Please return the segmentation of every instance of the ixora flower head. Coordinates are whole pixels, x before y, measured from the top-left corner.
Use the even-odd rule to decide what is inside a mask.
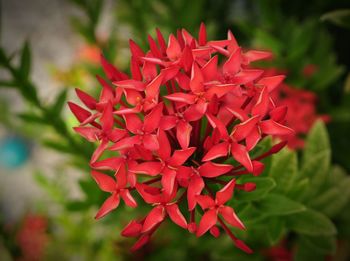
[[[256,158],[251,159],[249,153],[266,136],[275,135],[286,137],[294,132],[282,124],[286,113],[286,107],[277,107],[269,95],[285,79],[282,75],[262,77],[263,70],[252,69],[251,62],[271,57],[270,53],[259,51],[243,51],[238,45],[232,33],[228,31],[228,39],[216,41],[207,41],[205,25],[201,24],[198,40],[184,29],[178,31],[176,37],[171,34],[167,44],[161,33],[157,29],[157,40],[148,37],[150,50],[145,52],[134,42],[130,39],[131,61],[131,77],[121,72],[101,56],[101,62],[107,79],[96,77],[102,86],[101,94],[98,100],[77,89],[77,95],[89,111],[73,103],[69,103],[70,108],[81,124],[73,129],[90,142],[98,142],[98,146],[91,158],[92,176],[96,181],[100,189],[110,194],[97,213],[96,218],[100,218],[117,208],[122,199],[128,207],[138,207],[134,197],[137,192],[145,203],[153,208],[144,218],[133,220],[122,231],[122,236],[139,238],[132,249],[135,250],[147,243],[152,235],[167,218],[182,228],[200,237],[209,231],[215,237],[219,236],[220,227],[228,234],[238,248],[250,253],[250,248],[233,234],[228,225],[241,229],[246,229],[232,207],[227,204],[232,198],[235,190],[253,191],[256,187],[254,183],[236,184],[236,177],[247,174],[259,175],[264,167],[260,160],[280,150],[286,143],[282,141]],[[103,157],[104,151],[117,151],[119,156]],[[210,184],[217,184],[219,189],[214,190]]]

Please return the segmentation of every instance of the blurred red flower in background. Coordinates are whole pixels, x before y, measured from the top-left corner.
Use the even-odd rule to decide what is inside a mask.
[[[244,229],[243,223],[236,214],[234,209],[226,204],[237,190],[253,191],[255,187],[252,183],[238,184],[237,176],[247,174],[260,175],[264,168],[262,159],[280,150],[287,143],[282,141],[256,158],[251,158],[249,154],[261,140],[268,136],[276,136],[287,138],[293,134],[293,130],[283,125],[287,108],[277,106],[273,101],[271,94],[285,78],[281,75],[263,77],[264,70],[250,68],[251,62],[272,57],[270,53],[259,51],[242,51],[229,30],[227,39],[218,41],[207,41],[205,25],[201,24],[198,40],[184,29],[177,31],[176,37],[171,34],[167,44],[161,33],[157,29],[157,41],[148,36],[150,50],[145,52],[134,42],[130,39],[131,61],[131,77],[121,72],[101,56],[101,62],[108,80],[97,77],[103,89],[98,100],[77,89],[77,95],[88,110],[73,103],[68,104],[81,125],[73,129],[90,142],[100,142],[91,159],[92,175],[101,189],[111,194],[103,204],[95,218],[101,218],[119,206],[121,198],[129,207],[136,207],[135,193],[139,194],[145,203],[153,207],[144,218],[131,221],[122,232],[122,236],[139,238],[132,249],[135,250],[147,243],[152,235],[167,217],[179,226],[200,237],[208,231],[215,236],[219,236],[219,224],[238,247],[251,254],[251,249],[240,240],[236,238],[226,224]],[[118,151],[117,156],[104,157],[104,151]],[[209,187],[212,183],[221,187],[216,191]],[[200,217],[200,223],[196,224],[196,216]]]
[[[23,222],[16,235],[16,242],[19,247],[21,252],[21,256],[17,260],[25,261],[29,261],[42,260],[44,256],[45,251],[48,241],[48,237],[47,230],[48,228],[47,219],[45,216],[34,214],[27,214],[24,219]]]

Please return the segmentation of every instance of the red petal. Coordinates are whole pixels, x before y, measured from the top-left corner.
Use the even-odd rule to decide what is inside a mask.
[[[253,129],[250,133],[246,138],[246,147],[248,151],[251,151],[257,144],[261,138],[261,135],[258,126],[257,126],[253,128]]]
[[[191,179],[190,180],[188,187],[187,194],[188,203],[188,207],[190,211],[194,209],[196,205],[197,201],[196,196],[200,195],[205,185],[203,179],[197,175],[193,175]]]
[[[107,175],[100,172],[98,172],[94,170],[93,169],[91,173],[92,175],[92,176],[98,185],[101,190],[103,191],[112,193],[112,192],[116,191],[116,181],[111,177]]]
[[[218,227],[217,226],[213,226],[210,230],[210,233],[216,238],[218,238],[220,235],[220,231]]]
[[[91,113],[88,111],[84,109],[78,105],[74,103],[70,102],[68,102],[68,105],[70,109],[80,123],[84,122],[85,120],[91,116]]]
[[[157,65],[155,63],[147,61],[144,61],[144,63],[142,69],[142,74],[145,82],[150,82],[156,78],[158,74],[157,67]]]
[[[145,89],[146,97],[149,99],[157,99],[159,94],[159,90],[163,80],[163,74],[160,74],[155,78],[147,85]]]
[[[101,55],[101,63],[104,71],[106,75],[111,81],[115,81],[124,80],[128,78],[128,76],[123,73],[122,73],[116,68],[107,61],[103,55]]]
[[[166,168],[163,173],[161,181],[164,192],[168,195],[170,195],[173,193],[175,185],[176,177],[176,172],[177,171]]]
[[[126,186],[128,181],[127,176],[127,172],[125,164],[122,165],[124,166],[120,166],[120,168],[116,171],[115,176],[115,177],[117,181],[117,186],[119,189],[127,187]]]
[[[121,233],[122,236],[127,237],[135,237],[139,236],[141,232],[142,226],[141,224],[133,220],[127,224],[124,228]]]
[[[91,142],[97,141],[101,132],[102,131],[94,127],[73,127],[74,131],[76,132],[86,139]]]
[[[184,121],[180,121],[177,125],[177,131],[176,133],[177,139],[182,149],[187,149],[189,145],[191,132],[192,130],[192,126],[188,123]]]
[[[176,224],[181,227],[185,229],[187,229],[187,224],[186,220],[180,211],[178,205],[176,204],[172,204],[170,205],[166,205],[166,210],[171,220]]]
[[[99,210],[95,217],[95,219],[99,219],[103,217],[118,207],[120,200],[120,198],[118,194],[114,193],[108,198],[107,198]]]
[[[209,229],[215,225],[217,221],[217,214],[215,209],[211,209],[204,213],[204,215],[203,215],[196,233],[197,237],[199,237],[206,233]]]
[[[232,180],[224,186],[221,190],[216,193],[216,204],[218,205],[222,205],[224,204],[232,198],[233,193],[235,185],[235,179],[232,179]]]
[[[143,136],[143,146],[147,149],[151,151],[154,151],[159,150],[159,144],[157,136],[152,134],[153,135],[148,134]]]
[[[157,206],[151,210],[147,216],[144,222],[143,227],[141,232],[143,233],[148,231],[155,227],[158,224],[164,220],[165,216],[165,210],[163,206]]]
[[[225,206],[220,208],[219,207],[219,212],[227,223],[228,223],[232,226],[242,229],[245,229],[245,227],[241,220],[238,217],[232,208],[227,206]]]
[[[230,30],[228,32],[228,36],[227,38],[229,41],[227,48],[227,50],[231,53],[232,53],[238,48],[239,48],[238,44],[234,36]]]
[[[217,79],[218,69],[217,67],[218,63],[218,56],[215,56],[212,58],[203,66],[202,71],[203,76],[206,82],[209,82]]]
[[[223,84],[219,85],[216,85],[210,86],[205,95],[205,98],[209,100],[215,95],[219,98],[220,98],[231,91],[235,88],[237,88],[237,86],[232,84]]]
[[[103,139],[101,143],[98,146],[91,157],[91,161],[89,162],[93,162],[92,163],[97,161],[105,150],[106,150],[108,145],[108,141],[107,139]]]
[[[125,96],[128,103],[135,106],[136,105],[143,99],[142,95],[138,91],[131,89],[124,89]]]
[[[100,95],[99,99],[99,103],[105,103],[112,102],[113,104],[114,96],[114,89],[101,77],[97,75],[96,77],[99,82],[102,86],[103,88]]]
[[[288,109],[288,107],[286,106],[279,106],[281,107],[277,107],[271,110],[269,114],[271,119],[277,122],[280,122],[284,120],[282,119],[285,119]]]
[[[164,96],[169,100],[177,102],[182,102],[187,104],[191,104],[195,103],[196,96],[194,95],[183,93],[174,93],[172,94]]]
[[[210,178],[219,176],[224,174],[230,171],[233,167],[233,166],[225,164],[221,164],[213,163],[209,161],[205,163],[198,168],[198,170],[201,176]]]
[[[111,103],[107,103],[100,118],[100,121],[102,126],[102,130],[106,133],[110,132],[112,129],[114,122],[113,114],[113,109]]]
[[[239,48],[237,48],[230,56],[229,58],[224,64],[222,69],[224,74],[232,75],[232,76],[234,75],[240,70],[242,61],[241,60],[241,49]]]
[[[267,59],[272,57],[272,53],[271,52],[263,51],[251,50],[244,53],[244,56],[246,64],[248,64],[255,61]]]
[[[113,142],[116,142],[127,135],[127,131],[124,129],[115,128],[108,134],[108,138]]]
[[[265,167],[264,164],[258,161],[252,161],[253,167],[253,175],[256,176],[260,175],[264,170]]]
[[[249,119],[245,111],[238,107],[234,107],[231,105],[230,105],[231,107],[226,106],[225,109],[227,110],[231,113],[238,119],[243,122],[244,121],[248,119]]]
[[[159,189],[148,186],[144,184],[140,184],[138,182],[135,186],[138,192],[145,202],[149,204],[159,203],[161,201],[161,197],[159,193]]]
[[[236,160],[240,163],[250,172],[254,171],[253,170],[253,166],[249,155],[247,150],[245,146],[242,145],[237,143],[233,143],[231,149],[231,153],[235,160]]]
[[[185,72],[189,72],[191,69],[193,62],[193,58],[191,49],[186,45],[183,51],[181,58],[180,63],[185,71]]]
[[[184,90],[190,90],[190,78],[185,74],[179,73],[176,77],[175,79],[177,82],[180,88],[182,88]]]
[[[148,36],[148,42],[152,53],[154,57],[161,58],[162,56],[162,55],[154,39],[149,35]]]
[[[96,104],[97,102],[93,97],[88,94],[77,88],[75,90],[77,95],[82,102],[83,102],[85,106],[92,110],[96,109]]]
[[[168,47],[166,51],[166,53],[169,59],[172,60],[177,60],[181,55],[181,48],[179,44],[179,43],[173,34],[170,34],[168,43]]]
[[[203,158],[202,161],[208,161],[221,157],[226,156],[228,153],[228,143],[226,142],[222,142],[224,143],[217,144],[212,147],[211,148],[206,154]]]
[[[128,115],[124,115],[125,123],[126,123],[126,127],[131,133],[136,134],[142,129],[143,125],[143,124],[140,118],[135,114],[126,114]]]
[[[161,172],[162,168],[162,164],[159,162],[145,162],[129,168],[129,171],[134,173],[145,174],[152,176],[155,176]]]
[[[111,157],[113,158],[109,158],[96,162],[92,163],[91,166],[92,168],[102,170],[115,170],[115,171],[119,169],[124,160],[123,158],[117,157]]]
[[[137,136],[127,137],[117,142],[109,148],[109,150],[116,151],[124,149],[133,147],[135,144],[139,144],[141,143],[141,139],[140,136],[136,135]]]
[[[203,46],[206,45],[207,37],[205,24],[202,22],[200,26],[198,38],[199,40],[199,45]]]
[[[129,45],[131,53],[131,55],[135,57],[136,58],[142,57],[144,56],[144,52],[142,50],[134,41],[130,39],[129,41]]]
[[[213,199],[210,196],[206,195],[198,195],[196,198],[197,203],[200,205],[203,210],[215,207],[215,203]]]
[[[163,36],[159,29],[157,28],[156,30],[158,43],[163,54],[164,53],[166,52],[166,44]]]
[[[130,250],[133,252],[138,250],[150,241],[150,235],[148,234],[144,234],[140,236],[140,237],[135,244],[134,244]]]
[[[133,208],[137,207],[137,203],[130,193],[128,189],[124,189],[120,191],[120,195],[123,199],[126,205]]]
[[[152,111],[147,115],[145,116],[144,121],[144,131],[148,133],[150,133],[157,129],[159,126],[160,121],[162,116],[163,107],[163,103],[159,103],[156,107],[154,107]]]
[[[178,73],[180,69],[181,68],[177,65],[173,66],[172,66],[162,69],[160,74],[163,75],[162,83],[164,84],[165,83],[174,78]]]
[[[163,130],[159,130],[158,137],[159,144],[161,144],[160,148],[159,146],[158,154],[163,161],[168,160],[171,155],[171,149],[169,141],[167,137],[167,135]]]
[[[271,135],[277,135],[279,136],[290,135],[294,134],[294,131],[291,129],[276,122],[272,120],[265,120],[267,121],[262,121],[260,124],[260,128],[263,133]]]
[[[240,84],[240,85],[249,83],[255,80],[261,76],[264,71],[262,70],[248,69],[244,69],[246,70],[242,70],[238,73],[235,76],[231,81],[232,84]]]
[[[235,126],[231,134],[236,141],[238,142],[246,138],[250,133],[256,126],[259,120],[259,118],[258,116],[254,116],[243,122]]]
[[[191,121],[196,121],[203,117],[203,116],[207,110],[208,104],[209,103],[202,102],[198,102],[200,103],[193,104],[185,111],[184,116],[185,120],[190,122]]]
[[[252,115],[258,115],[262,117],[264,117],[266,114],[268,110],[270,99],[268,91],[266,87],[264,87],[261,92],[259,96],[258,100],[254,107],[252,109]]]
[[[265,77],[259,80],[258,83],[258,84],[263,85],[267,87],[268,92],[272,92],[275,88],[279,86],[285,78],[285,76],[283,75],[276,75],[278,76],[266,77]]]
[[[130,69],[133,80],[134,79],[138,81],[142,81],[143,78],[141,72],[140,68],[138,64],[138,61],[132,56],[131,58]]]
[[[166,115],[168,116],[163,116],[160,122],[159,127],[160,129],[165,130],[169,130],[176,126],[177,118],[176,116],[170,116]]]
[[[142,82],[137,80],[129,79],[127,80],[117,81],[113,82],[113,86],[114,85],[120,88],[130,89],[140,91],[144,91],[145,89],[145,84]]]
[[[168,162],[169,165],[174,166],[180,166],[187,161],[188,158],[193,154],[196,149],[195,147],[191,147],[183,150],[175,150],[172,156]]]
[[[203,91],[204,90],[203,81],[204,81],[202,72],[197,63],[193,63],[192,68],[191,74],[190,87],[193,93],[199,93]]]
[[[206,114],[208,121],[215,130],[216,127],[219,131],[222,139],[223,138],[224,139],[228,137],[228,135],[226,127],[221,121],[209,113],[206,113]]]
[[[236,239],[234,243],[235,243],[236,247],[240,249],[249,254],[252,254],[253,252],[243,241]]]

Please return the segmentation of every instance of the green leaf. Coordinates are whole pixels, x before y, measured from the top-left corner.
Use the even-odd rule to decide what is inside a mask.
[[[286,219],[286,223],[287,227],[296,232],[301,234],[313,236],[323,235],[324,236],[331,236],[336,234],[337,232],[336,228],[329,218],[328,218],[323,214],[319,212],[310,209],[306,209],[308,210],[302,212],[287,216]]]
[[[285,233],[285,224],[284,220],[278,217],[276,218],[269,218],[267,223],[267,227],[266,231],[269,242],[271,246],[276,245],[283,237]]]
[[[44,119],[37,115],[30,113],[22,113],[18,114],[18,117],[24,121],[28,122],[29,123],[42,124],[46,124],[46,121]]]
[[[335,253],[336,249],[336,237],[334,236],[319,236],[321,235],[315,236],[308,236],[304,235],[300,237],[300,243],[305,245],[314,251],[318,253],[325,254],[331,254]]]
[[[30,49],[29,42],[26,41],[22,49],[20,64],[20,74],[21,74],[23,78],[27,79],[29,75],[30,71],[31,61],[31,54]]]
[[[273,154],[271,166],[269,173],[269,177],[270,175],[276,181],[277,185],[275,190],[279,192],[288,192],[293,186],[297,175],[298,169],[297,157],[296,153],[286,148],[274,155]]]
[[[315,123],[310,131],[308,136],[306,140],[306,145],[304,150],[303,159],[303,164],[305,164],[317,154],[324,151],[329,151],[330,149],[330,144],[328,135],[327,130],[324,124],[321,120],[320,120]]]
[[[246,201],[259,200],[263,198],[267,193],[273,189],[276,185],[275,181],[271,178],[267,177],[263,177],[245,176],[246,177],[241,177],[237,183],[241,183],[252,182],[256,184],[256,189],[253,191],[249,192],[241,191],[237,191],[234,197],[235,198],[240,201]]]
[[[305,206],[301,204],[282,195],[273,193],[270,193],[264,197],[261,201],[257,203],[258,208],[264,213],[267,215],[273,215],[271,216],[278,215],[289,215],[307,210]]]
[[[300,175],[302,177],[309,177],[309,189],[305,192],[303,196],[303,200],[309,201],[311,199],[320,192],[327,179],[329,173],[330,161],[330,150],[326,150],[321,152],[310,157],[308,161],[304,164],[301,170]]]
[[[62,109],[66,102],[67,96],[67,89],[65,89],[61,91],[61,92],[57,97],[56,101],[55,102],[51,108],[50,112],[52,115],[57,116],[61,113]]]
[[[0,80],[0,88],[11,88],[16,87],[16,84],[14,82],[10,81]]]

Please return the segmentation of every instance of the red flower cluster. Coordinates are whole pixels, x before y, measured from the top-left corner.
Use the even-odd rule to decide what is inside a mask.
[[[96,77],[102,86],[101,97],[97,100],[78,89],[77,95],[85,106],[94,112],[93,113],[73,103],[68,104],[81,124],[74,130],[91,142],[99,141],[99,145],[91,159],[92,175],[101,189],[111,194],[97,213],[96,218],[101,218],[118,206],[121,199],[130,207],[138,206],[133,193],[138,193],[145,203],[153,207],[145,218],[131,221],[122,232],[122,236],[139,238],[133,248],[137,249],[144,245],[168,216],[174,223],[199,237],[209,231],[215,238],[220,232],[219,225],[232,239],[236,246],[247,252],[251,252],[248,246],[234,236],[227,224],[240,229],[245,228],[232,207],[226,204],[232,197],[235,189],[249,191],[256,189],[254,183],[236,184],[237,176],[247,174],[259,175],[263,170],[263,165],[259,160],[279,151],[285,144],[283,141],[255,159],[251,159],[249,153],[264,137],[272,135],[286,136],[294,132],[290,129],[282,125],[286,112],[285,107],[276,107],[269,94],[283,81],[284,76],[261,77],[264,71],[250,68],[249,64],[254,61],[269,58],[271,53],[256,51],[242,52],[230,30],[226,40],[208,41],[204,24],[200,26],[199,38],[196,39],[184,29],[178,31],[176,36],[170,35],[167,45],[161,33],[157,29],[157,41],[148,36],[150,51],[145,52],[130,39],[131,61],[131,77],[121,72],[101,57],[101,63],[109,81]],[[101,156],[105,150],[117,152],[116,156],[106,158]],[[223,187],[215,192],[210,187],[211,182]],[[113,171],[114,177],[100,171]]]
[[[298,149],[304,147],[304,140],[309,131],[317,120],[320,119],[327,123],[330,121],[330,117],[327,115],[321,115],[317,114],[316,106],[317,100],[316,94],[311,91],[304,90],[291,87],[283,83],[280,88],[272,93],[272,97],[275,98],[276,105],[280,106],[284,106],[288,107],[288,113],[286,114],[285,121],[286,125],[290,127],[296,132],[288,137],[283,137],[288,140],[288,147],[292,149]]]

